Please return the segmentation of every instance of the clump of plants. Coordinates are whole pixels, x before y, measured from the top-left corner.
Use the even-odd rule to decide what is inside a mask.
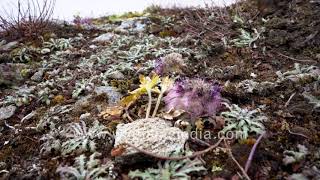
[[[235,133],[237,139],[238,138],[243,139],[247,139],[250,133],[261,134],[265,131],[265,126],[264,128],[263,122],[267,120],[267,117],[261,114],[261,110],[259,109],[250,110],[246,108],[240,108],[238,105],[234,104],[230,105],[226,103],[223,104],[229,109],[229,111],[223,112],[222,111],[221,116],[225,118],[224,119],[226,123],[225,127],[220,131],[225,134],[229,132],[231,132]]]
[[[308,81],[314,79],[318,79],[320,75],[320,70],[317,66],[313,66],[305,65],[301,66],[299,63],[295,63],[294,65],[294,69],[293,70],[282,73],[281,71],[276,72],[277,76],[278,74],[278,78],[277,83],[282,82],[286,80],[291,80],[289,81],[297,82],[301,81],[303,82]]]
[[[2,12],[0,16],[0,27],[1,35],[6,38],[13,40],[23,38],[37,39],[46,33],[50,32],[50,27],[53,27],[52,19],[52,15],[54,10],[55,4],[55,0],[45,0],[40,2],[39,0],[29,0],[25,2],[21,2],[21,0],[17,0],[17,5],[11,8],[17,8],[17,10],[11,11],[13,10],[7,7],[2,9]],[[11,13],[13,12],[18,12],[15,14]]]
[[[51,130],[56,128],[56,124],[66,121],[66,115],[73,110],[73,109],[72,105],[65,105],[63,106],[57,105],[50,108],[47,111],[41,118],[39,122],[37,123],[36,128],[38,131],[42,131],[48,129],[50,129]]]
[[[75,123],[69,124],[66,128],[62,133],[62,134],[66,139],[67,140],[62,143],[61,148],[62,146],[62,154],[65,155],[74,152],[79,152],[79,153],[87,151],[94,152],[96,151],[96,140],[99,139],[103,139],[107,140],[111,144],[113,140],[113,135],[109,132],[105,126],[100,124],[98,121],[94,121],[92,127],[88,128],[84,121],[79,122],[81,123]]]
[[[188,158],[187,159],[179,160],[180,161],[167,160],[164,162],[159,161],[158,164],[158,168],[149,168],[144,171],[137,170],[129,172],[129,177],[132,178],[140,178],[144,180],[156,179],[167,180],[176,179],[183,180],[187,180],[191,179],[189,175],[191,173],[195,172],[206,171],[206,169],[203,165],[201,161],[198,159],[194,159],[192,160]],[[175,152],[173,155],[175,156],[183,154],[180,152]]]
[[[303,97],[309,101],[310,102],[308,103],[313,105],[313,109],[315,110],[319,110],[320,108],[320,99],[316,97],[309,93],[305,92],[301,95],[305,96]]]
[[[172,81],[169,77],[166,77],[161,80],[159,76],[157,75],[153,75],[152,78],[148,77],[145,77],[141,75],[140,78],[140,83],[141,83],[139,88],[129,93],[132,94],[128,96],[124,98],[123,98],[121,102],[122,106],[127,107],[131,105],[133,103],[138,99],[144,94],[148,94],[148,105],[146,113],[146,118],[150,117],[152,101],[152,92],[158,93],[159,95],[157,101],[156,106],[153,112],[152,117],[155,117],[157,113],[159,107],[163,96],[165,92],[167,92],[171,87],[173,83],[173,79]],[[160,91],[157,86],[160,82]]]
[[[298,162],[299,162],[304,159],[309,152],[307,148],[303,145],[299,145],[301,144],[297,145],[298,151],[288,150],[284,151],[284,155],[285,157],[283,159],[283,163],[286,165],[292,164]]]
[[[201,79],[184,79],[182,80],[178,80],[174,85],[168,92],[164,99],[166,106],[166,110],[170,111],[171,110],[182,110],[189,114],[193,118],[207,116],[215,116],[219,109],[221,104],[221,96],[220,94],[221,90],[221,86],[214,83],[210,83],[205,81]]]
[[[44,48],[50,49],[50,51],[55,51],[55,50],[59,51],[64,50],[73,46],[71,46],[71,41],[72,40],[63,38],[59,39],[54,39],[52,38],[48,41],[43,43]]]
[[[33,60],[35,60],[36,56],[38,53],[38,49],[31,46],[24,46],[20,48],[18,48],[16,49],[11,52],[11,55],[14,62],[25,63],[29,62]]]
[[[87,90],[88,91],[92,91],[94,88],[94,83],[91,82],[94,80],[95,76],[94,76],[90,79],[82,79],[81,81],[77,81],[75,87],[75,88],[72,93],[72,98],[77,99],[80,95],[82,93]]]
[[[239,38],[238,38],[231,40],[231,43],[235,43],[233,44],[237,47],[247,47],[245,46],[256,48],[256,44],[255,46],[254,42],[257,41],[260,37],[261,32],[258,32],[257,29],[254,28],[253,30],[254,32],[254,36],[249,32],[242,28],[238,30],[242,33],[240,34]],[[262,33],[264,30],[263,28]]]
[[[97,158],[102,155],[101,154],[96,152],[91,155],[90,155],[89,159],[84,155],[83,154],[76,158],[75,157],[75,161],[74,166],[61,166],[56,169],[57,173],[59,173],[62,179],[75,179],[79,180],[98,179],[104,179],[108,180],[111,179],[115,179],[117,175],[113,170],[114,168],[112,161],[109,161],[105,163],[103,163]]]

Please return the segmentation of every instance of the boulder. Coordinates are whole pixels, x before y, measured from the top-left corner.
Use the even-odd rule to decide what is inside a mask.
[[[172,152],[183,149],[185,144],[189,137],[188,133],[183,131],[176,127],[172,127],[171,123],[162,119],[158,118],[151,118],[147,119],[140,119],[130,123],[126,124],[121,124],[117,125],[114,148],[117,148],[117,146],[127,143],[131,144],[139,148],[155,154],[165,156],[169,156]],[[141,153],[128,146],[122,154],[116,157],[116,161],[120,163],[133,163],[138,162],[141,160],[147,160]]]

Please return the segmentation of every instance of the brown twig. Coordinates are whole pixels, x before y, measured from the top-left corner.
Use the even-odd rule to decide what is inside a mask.
[[[200,156],[210,151],[219,146],[219,145],[223,139],[219,139],[219,141],[213,145],[212,145],[206,149],[202,150],[203,151],[198,151],[192,154],[192,155],[177,157],[171,157],[158,155],[153,153],[139,148],[129,143],[125,143],[122,145],[126,145],[136,150],[137,151],[147,155],[158,159],[167,160],[181,160],[189,158],[194,158],[198,156]]]
[[[288,127],[288,132],[291,134],[304,137],[304,138],[309,139],[309,137],[303,134],[299,133],[292,132]]]
[[[227,149],[228,153],[228,154],[230,157],[236,164],[241,171],[243,175],[247,180],[251,180],[247,173],[246,172],[243,168],[235,158],[232,153],[230,146],[228,144],[224,138],[224,143]]]
[[[285,103],[284,107],[286,108],[289,104],[292,99],[295,95],[297,93],[293,93],[289,98],[287,102]]]
[[[131,122],[135,121],[132,119],[128,110],[128,108],[125,108],[125,113],[130,122]]]
[[[200,139],[196,138],[190,138],[191,140],[200,144],[203,145],[210,147],[212,145]]]
[[[245,172],[248,172],[248,170],[250,166],[253,159],[253,157],[257,148],[258,145],[265,134],[265,132],[261,134],[257,140],[252,148],[247,161],[245,167]]]
[[[284,57],[288,59],[300,62],[318,62],[314,60],[304,59],[306,60],[302,59],[304,60],[294,58],[283,54],[279,52],[274,52],[276,53],[280,56]]]

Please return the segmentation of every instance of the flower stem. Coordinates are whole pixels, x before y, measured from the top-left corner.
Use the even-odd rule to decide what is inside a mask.
[[[161,92],[158,97],[156,105],[152,115],[152,118],[154,118],[156,114],[160,104],[161,100],[163,96],[163,93]]]
[[[150,114],[152,101],[151,90],[147,90],[148,95],[149,99],[148,104],[146,115],[146,119],[148,119]]]

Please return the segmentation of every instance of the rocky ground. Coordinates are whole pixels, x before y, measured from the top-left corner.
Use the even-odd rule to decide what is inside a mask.
[[[5,179],[132,179],[136,178],[151,179],[320,179],[320,113],[320,5],[318,1],[301,0],[297,1],[280,1],[275,5],[259,10],[253,1],[245,1],[226,8],[188,9],[166,9],[151,7],[143,13],[135,13],[91,19],[78,18],[72,23],[58,23],[51,33],[46,34],[40,39],[13,39],[7,36],[1,36],[0,56],[0,176]],[[229,135],[242,134],[228,139],[220,135]]]

